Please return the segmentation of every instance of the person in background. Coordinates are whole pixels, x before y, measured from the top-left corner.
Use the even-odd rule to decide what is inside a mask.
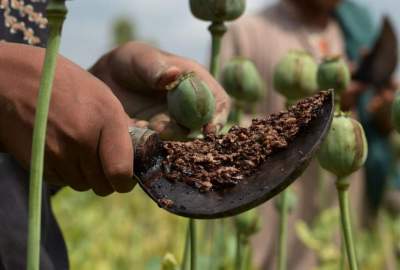
[[[275,112],[284,109],[285,99],[278,92],[273,89],[273,75],[275,67],[279,60],[291,50],[299,50],[308,52],[318,61],[327,56],[341,55],[351,61],[354,67],[357,63],[362,49],[369,48],[376,34],[366,10],[352,2],[337,0],[281,0],[254,15],[245,16],[232,24],[223,40],[221,60],[222,65],[235,56],[240,56],[248,58],[254,62],[266,82],[268,92],[258,105],[258,113],[263,114]],[[317,257],[297,238],[294,228],[295,221],[301,219],[310,225],[321,209],[332,206],[336,200],[334,181],[334,177],[325,177],[326,187],[323,195],[318,193],[318,164],[314,160],[302,176],[293,186],[298,198],[298,203],[290,218],[289,225],[289,262],[288,269],[294,270],[301,269],[313,269],[317,264]],[[358,112],[367,134],[370,147],[369,159],[366,165],[367,173],[386,162],[391,153],[385,151],[389,147],[387,133],[373,124],[378,122],[389,123],[389,114],[381,112],[389,105],[393,98],[394,87],[385,91],[385,95],[369,96],[364,105],[359,104],[368,93],[363,94],[366,87],[357,82],[353,82],[342,98],[345,108]],[[276,265],[278,225],[278,217],[273,203],[266,203],[261,209],[264,225],[262,231],[254,238],[255,256],[255,263],[263,269],[275,269]],[[374,215],[366,211],[367,207],[376,209],[378,203],[376,199],[382,192],[377,190],[376,185],[380,185],[378,190],[383,190],[384,185],[381,177],[377,179],[377,174],[382,176],[389,182],[389,171],[386,165],[379,168],[374,177],[367,176],[367,181],[363,181],[363,172],[358,172],[352,175],[351,196],[352,206],[357,209],[356,213],[363,213],[368,216]],[[362,197],[365,183],[367,187],[366,198]],[[384,150],[374,143],[385,144]],[[326,205],[321,205],[321,196],[325,199]],[[363,202],[364,198],[368,203],[366,208]],[[373,132],[376,139],[371,139]],[[376,158],[380,159],[377,164]]]
[[[45,180],[43,192],[42,225],[40,270],[65,270],[69,268],[67,252],[62,234],[53,214],[50,201],[52,195],[63,186],[68,186],[78,191],[93,190],[98,196],[105,196],[115,192],[125,193],[131,191],[136,184],[133,175],[133,146],[128,131],[129,126],[150,127],[164,136],[183,135],[189,132],[173,123],[167,116],[158,117],[166,111],[166,86],[183,73],[193,71],[208,84],[216,99],[216,112],[211,125],[221,126],[226,120],[230,105],[229,98],[221,87],[203,67],[193,61],[166,53],[140,42],[131,42],[122,45],[105,54],[88,72],[60,55],[58,59],[49,114],[45,153]],[[48,32],[45,14],[46,1],[31,0],[21,1],[0,0],[0,85],[0,270],[26,270],[26,244],[27,240],[29,168],[33,127],[36,103],[45,50],[36,46],[45,46]]]

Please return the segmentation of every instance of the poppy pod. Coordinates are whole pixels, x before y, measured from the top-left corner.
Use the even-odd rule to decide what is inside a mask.
[[[264,94],[265,88],[264,83],[255,65],[250,60],[243,58],[235,58],[227,63],[222,73],[222,84],[229,95],[241,101],[252,103],[258,101]]]
[[[235,20],[243,14],[245,10],[246,4],[246,0],[190,0],[190,6],[192,14],[197,18],[201,20],[216,22],[229,21]]]
[[[363,128],[359,122],[342,113],[340,113],[333,118],[330,130],[318,154],[319,161],[322,167],[341,178],[347,176],[356,171],[363,166],[367,157],[368,148],[366,139]]]
[[[318,67],[312,56],[307,53],[299,51],[291,51],[281,59],[275,68],[274,77],[274,88],[289,100],[297,100],[314,94],[318,88],[316,75]]]
[[[212,119],[215,109],[215,99],[209,87],[193,73],[188,73],[183,75],[167,87],[169,91],[167,95],[168,109],[170,115],[175,119],[177,123],[186,127],[192,130],[198,130]]]
[[[347,89],[350,83],[351,77],[349,69],[347,64],[344,60],[339,57],[328,58],[324,59],[322,63],[319,66],[317,74],[317,77],[319,88],[325,90],[330,89],[334,89],[336,93],[340,95],[342,93]]]

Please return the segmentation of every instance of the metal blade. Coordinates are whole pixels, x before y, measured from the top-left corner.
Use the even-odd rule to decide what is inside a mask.
[[[374,86],[378,89],[389,83],[396,69],[398,61],[398,43],[394,28],[389,18],[386,15],[383,19],[381,32],[372,49],[362,60],[358,69],[353,76],[353,79]]]

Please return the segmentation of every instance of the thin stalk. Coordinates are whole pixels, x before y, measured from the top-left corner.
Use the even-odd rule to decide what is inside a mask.
[[[326,183],[327,183],[326,175],[324,169],[320,166],[322,165],[318,164],[318,177],[317,181],[318,185],[318,190],[319,212],[320,212],[327,207],[325,207],[327,204],[327,196],[326,191],[327,193],[327,187]]]
[[[226,33],[227,29],[224,23],[225,22],[214,22],[210,25],[209,30],[212,36],[212,44],[211,53],[210,70],[211,74],[216,78],[220,77],[219,76],[220,64],[220,60],[221,42],[223,35]]]
[[[47,11],[47,15],[49,22],[50,31],[41,78],[36,110],[33,134],[30,176],[29,199],[29,212],[28,231],[27,254],[27,270],[39,270],[40,258],[41,215],[42,190],[45,141],[46,137],[47,121],[52,87],[54,78],[57,56],[60,44],[62,27],[67,11],[65,4],[65,0],[53,0],[48,4]]]
[[[341,245],[340,249],[341,249],[340,259],[339,270],[345,270],[346,260],[346,249],[343,237],[341,237]]]
[[[279,238],[278,261],[278,270],[286,270],[287,268],[287,240],[288,236],[287,229],[288,216],[289,212],[288,203],[288,189],[287,189],[282,192],[282,193],[280,197],[281,203],[280,201],[279,215],[280,213],[279,232]]]
[[[197,246],[196,231],[196,223],[194,219],[190,219],[189,221],[190,233],[190,252],[191,256],[190,257],[190,269],[192,270],[196,270],[197,262],[197,249],[196,244]]]
[[[210,60],[210,73],[214,76],[217,80],[219,76],[220,65],[220,61],[221,41],[224,34],[226,33],[227,29],[224,22],[213,22],[208,28],[211,34],[212,40],[212,44]],[[216,244],[213,246],[211,246],[211,250],[214,251],[216,246],[217,248],[216,252],[213,252],[210,262],[210,269],[212,269],[216,266],[218,268],[221,261],[221,257],[224,256],[224,251],[220,251],[220,244],[224,249],[224,222],[222,221],[219,223],[217,223],[216,229],[217,233],[218,231]],[[222,255],[221,256],[216,256],[213,254],[218,254]]]
[[[184,250],[181,267],[182,270],[186,270],[187,268],[188,263],[188,259],[190,255],[190,224],[188,223],[186,234],[185,245]]]
[[[235,101],[233,107],[230,112],[228,119],[228,123],[235,124],[239,125],[241,123],[244,113],[243,104],[242,104],[236,100]]]
[[[244,241],[243,246],[243,252],[242,261],[242,266],[241,270],[251,270],[251,259],[252,257],[251,250],[248,238],[247,240]]]
[[[242,236],[240,232],[238,231],[237,230],[236,239],[236,252],[235,265],[235,269],[237,270],[241,270],[242,266],[243,258],[242,239]]]
[[[225,251],[226,248],[225,243],[226,245],[225,238],[225,233],[226,221],[225,219],[221,219],[219,220],[212,220],[212,222],[215,222],[216,228],[216,236],[213,242],[212,241],[211,252],[211,257],[209,267],[208,269],[213,270],[220,269],[224,262],[225,256],[226,256]]]
[[[348,192],[349,184],[348,179],[344,178],[338,178],[336,184],[338,194],[340,210],[340,216],[341,220],[343,237],[345,241],[346,251],[349,262],[350,270],[357,270],[358,268],[357,263],[356,252],[354,244],[352,230],[351,225],[350,208],[349,203]]]

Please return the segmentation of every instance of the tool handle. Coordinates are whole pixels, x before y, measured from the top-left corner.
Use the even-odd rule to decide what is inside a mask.
[[[145,128],[129,127],[129,133],[131,137],[134,150],[134,165],[135,171],[142,171],[143,168],[148,168],[150,164],[160,153],[161,145],[161,141],[159,135],[155,131]]]

